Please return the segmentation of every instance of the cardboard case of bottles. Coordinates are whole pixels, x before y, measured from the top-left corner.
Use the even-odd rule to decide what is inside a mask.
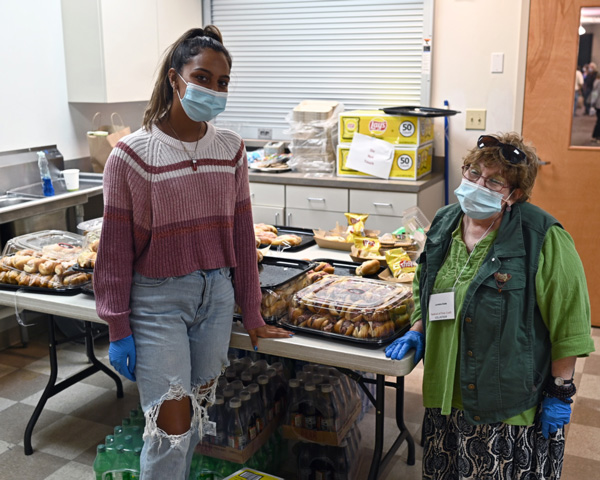
[[[394,149],[394,157],[389,176],[390,179],[407,180],[416,180],[431,172],[433,155],[433,141],[424,145],[416,146],[397,145]],[[337,175],[344,177],[355,177],[376,178],[371,175],[351,169],[346,166],[347,159],[350,149],[350,145],[339,145],[337,152]]]
[[[434,126],[432,118],[419,117],[415,116],[389,115],[379,110],[357,110],[339,113],[339,144],[350,144],[356,132],[387,141],[393,144],[418,146],[433,141],[434,133]]]
[[[197,445],[195,452],[204,455],[236,463],[243,464],[247,462],[267,441],[281,423],[281,415],[267,424],[264,430],[248,443],[244,449],[238,449],[202,442]]]
[[[290,425],[282,425],[282,436],[287,439],[300,440],[328,445],[335,446],[339,446],[342,442],[355,422],[359,415],[361,410],[361,402],[356,402],[353,409],[345,418],[339,428],[335,431],[323,431],[297,427]]]

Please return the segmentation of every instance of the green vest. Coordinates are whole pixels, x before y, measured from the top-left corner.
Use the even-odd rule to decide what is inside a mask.
[[[456,320],[461,322],[460,357],[460,382],[463,406],[466,417],[473,424],[492,423],[509,418],[535,406],[541,401],[543,387],[551,373],[551,345],[548,332],[537,306],[535,284],[539,257],[546,233],[551,226],[560,225],[557,220],[539,208],[529,203],[520,203],[512,206],[511,211],[505,211],[497,237],[469,287],[464,302],[461,318]],[[450,245],[451,237],[463,214],[458,203],[441,208],[436,215],[428,234],[425,249],[419,260],[421,271],[419,283],[422,318],[428,323],[428,304],[436,276],[444,261]]]

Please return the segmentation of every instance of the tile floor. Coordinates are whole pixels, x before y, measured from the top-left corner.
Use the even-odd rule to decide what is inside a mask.
[[[93,480],[92,466],[96,447],[129,412],[139,402],[135,383],[124,380],[125,397],[117,400],[114,382],[104,374],[98,373],[67,389],[49,400],[34,430],[33,439],[34,454],[26,457],[23,452],[23,431],[48,378],[49,366],[46,340],[43,335],[32,339],[26,348],[14,347],[0,351],[0,479],[21,478],[31,480]],[[563,480],[574,480],[599,478],[600,466],[600,328],[593,331],[597,351],[588,358],[578,360],[575,377],[578,387],[572,420],[569,426],[563,475]],[[405,380],[405,413],[406,423],[415,439],[419,438],[423,411],[420,392],[422,370],[419,365]],[[404,443],[386,469],[380,475],[381,480],[420,479],[422,449],[417,445],[415,466],[406,465],[406,444]],[[75,343],[66,343],[59,347],[59,379],[87,366],[84,347]],[[360,424],[362,434],[360,466],[356,478],[360,480],[367,478],[374,439],[374,416],[372,408]],[[392,388],[386,388],[386,428],[385,449],[390,446],[395,437],[394,400]],[[97,357],[107,363],[107,340],[96,341]]]

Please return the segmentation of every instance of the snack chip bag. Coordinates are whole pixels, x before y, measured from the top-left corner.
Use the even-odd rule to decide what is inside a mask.
[[[345,213],[345,215],[348,220],[348,227],[346,231],[347,235],[346,242],[353,242],[354,238],[360,236],[361,238],[364,234],[364,226],[365,222],[369,215],[367,214],[363,214]]]
[[[354,236],[354,245],[358,252],[360,256],[366,258],[379,256],[380,243],[378,238],[374,237],[370,237]]]
[[[386,261],[390,270],[395,278],[399,278],[401,274],[415,273],[417,265],[416,262],[412,260],[409,254],[402,248],[397,248],[386,251],[385,254]]]

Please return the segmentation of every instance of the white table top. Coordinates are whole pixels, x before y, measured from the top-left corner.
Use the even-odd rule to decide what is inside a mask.
[[[293,337],[282,339],[259,339],[259,349],[261,353],[342,367],[391,376],[405,376],[413,370],[413,353],[399,361],[386,358],[383,347],[375,348],[322,338],[307,334],[296,333]],[[106,323],[97,316],[94,297],[86,294],[63,295],[4,290],[0,290],[0,305],[99,323]],[[296,253],[270,252],[274,256],[289,258],[324,258],[351,261],[348,252],[325,249],[315,246]],[[241,325],[234,324],[230,347],[248,350],[252,350],[249,337]]]

